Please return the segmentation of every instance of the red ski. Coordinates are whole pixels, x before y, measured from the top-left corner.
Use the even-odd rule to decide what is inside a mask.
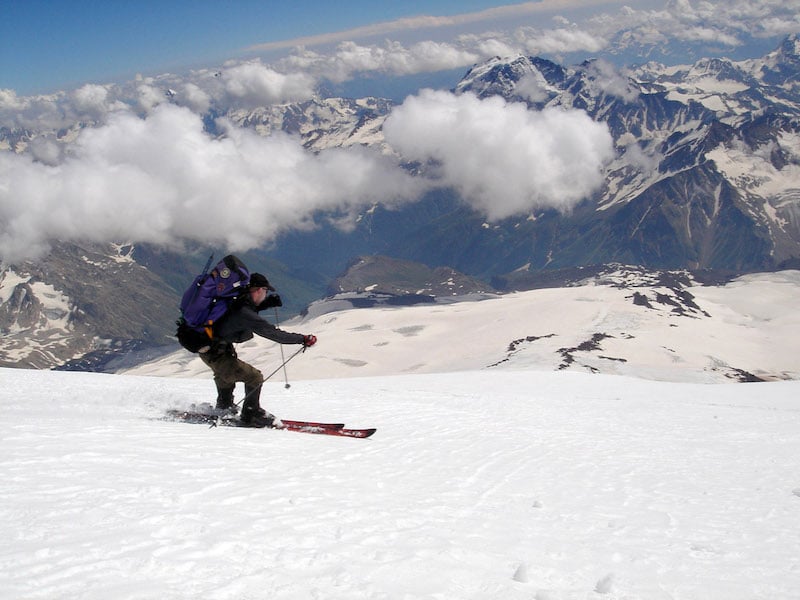
[[[281,426],[268,428],[272,429],[301,432],[305,433],[357,438],[367,438],[375,433],[376,428],[356,429],[345,428],[344,423],[331,423],[280,419]],[[169,420],[197,424],[206,424],[213,427],[218,426],[240,427],[244,426],[236,416],[231,414],[211,414],[192,410],[184,411],[175,409],[166,411],[165,420]]]
[[[329,429],[341,429],[345,427],[345,423],[330,423],[310,421],[301,421],[281,419],[281,422],[288,427],[315,427]]]
[[[375,428],[361,429],[352,429],[341,427],[330,427],[331,424],[311,424],[295,425],[296,422],[282,420],[283,427],[278,427],[277,429],[315,434],[329,435],[358,438],[367,438],[374,434],[376,430]]]

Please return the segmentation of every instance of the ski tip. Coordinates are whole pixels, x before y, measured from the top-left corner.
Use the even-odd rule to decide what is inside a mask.
[[[359,432],[355,435],[352,436],[354,437],[367,438],[372,436],[377,430],[376,428],[369,428],[367,429],[349,430],[355,432]]]

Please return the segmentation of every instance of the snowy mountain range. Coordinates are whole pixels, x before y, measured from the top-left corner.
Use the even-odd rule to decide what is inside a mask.
[[[431,228],[425,229],[425,251],[437,246],[445,249],[437,260],[473,274],[493,276],[528,265],[528,271],[617,261],[659,268],[711,268],[754,271],[794,265],[800,255],[800,136],[800,104],[798,94],[800,43],[796,35],[762,60],[735,62],[719,59],[701,61],[692,66],[674,67],[650,64],[622,73],[599,61],[589,61],[570,69],[536,58],[498,59],[472,69],[456,87],[458,93],[472,92],[481,97],[499,95],[509,101],[525,102],[534,110],[552,106],[579,108],[608,125],[618,152],[599,194],[567,215],[547,210],[524,219],[507,219],[482,232],[474,220],[467,253],[454,228],[437,233]],[[404,257],[420,260],[431,260],[412,251]]]
[[[487,280],[525,267],[535,275],[539,270],[619,261],[657,268],[724,269],[745,272],[796,266],[800,252],[800,96],[800,38],[791,35],[778,49],[759,59],[736,61],[718,58],[701,60],[693,65],[673,66],[651,63],[621,71],[602,61],[588,61],[570,68],[536,57],[497,58],[472,68],[453,90],[458,94],[472,93],[483,99],[497,95],[510,103],[519,102],[536,111],[551,107],[584,109],[595,121],[607,123],[618,157],[608,166],[603,189],[569,213],[546,210],[490,223],[460,202],[457,194],[433,193],[421,204],[388,212],[379,205],[363,216],[352,235],[342,236],[334,230],[325,234],[336,238],[342,255],[336,263],[339,270],[356,254],[378,253],[433,265],[446,265]],[[355,144],[385,146],[381,128],[393,105],[376,99],[348,100],[330,98],[233,114],[234,121],[265,134],[279,129],[299,136],[314,150]],[[296,250],[313,237],[287,233],[274,256],[291,264],[309,265],[315,261]]]
[[[598,192],[568,212],[542,208],[525,216],[491,221],[465,204],[455,190],[434,190],[416,204],[388,208],[378,203],[344,230],[322,220],[314,231],[286,231],[271,245],[250,255],[252,261],[276,277],[285,296],[302,305],[333,291],[356,291],[380,283],[387,290],[409,290],[415,286],[400,282],[399,260],[380,262],[385,271],[367,282],[347,269],[364,264],[358,257],[382,255],[423,265],[415,278],[427,279],[423,269],[446,266],[451,274],[436,284],[453,279],[472,280],[462,292],[523,290],[573,281],[573,268],[605,264],[635,264],[654,271],[711,269],[736,274],[798,267],[800,250],[800,38],[795,34],[764,58],[748,60],[705,59],[688,66],[643,65],[621,71],[597,59],[568,68],[534,56],[497,58],[474,67],[454,87],[454,92],[524,104],[532,110],[559,107],[579,109],[608,126],[617,153]],[[62,365],[74,359],[76,369],[104,363],[121,348],[158,345],[168,340],[180,289],[199,269],[208,251],[187,256],[141,244],[90,245],[60,244],[45,261],[2,265],[0,284],[0,328],[5,336],[0,364],[42,367]],[[229,111],[225,116],[233,123],[265,135],[280,131],[300,136],[309,150],[368,145],[390,152],[381,129],[395,105],[386,99],[319,98],[305,102]],[[40,137],[54,132],[1,130],[0,142],[7,151],[28,152]],[[57,133],[57,142],[66,148],[90,122],[82,122]],[[99,292],[85,282],[114,280],[116,290]],[[430,165],[409,163],[409,168],[423,173]],[[214,119],[205,120],[213,134]]]

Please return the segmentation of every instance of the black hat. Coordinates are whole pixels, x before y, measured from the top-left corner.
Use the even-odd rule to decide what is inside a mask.
[[[250,277],[250,281],[249,286],[250,289],[259,288],[265,288],[272,291],[275,291],[275,287],[271,286],[269,282],[265,276],[259,273],[252,273]]]

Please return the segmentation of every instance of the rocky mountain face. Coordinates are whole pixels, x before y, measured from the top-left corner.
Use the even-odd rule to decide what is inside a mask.
[[[390,100],[369,97],[358,99],[332,98],[319,98],[299,103],[263,107],[256,110],[234,110],[226,115],[230,121],[241,127],[251,128],[266,137],[277,130],[302,137],[305,148],[317,151],[334,147],[346,147],[356,145],[371,145],[382,141],[381,127],[393,104]]]
[[[472,92],[481,97],[500,95],[509,101],[526,102],[533,110],[555,105],[583,109],[595,120],[607,123],[619,154],[608,170],[603,190],[568,216],[542,214],[537,221],[510,220],[497,228],[515,250],[508,249],[509,267],[530,264],[527,270],[619,261],[659,268],[714,268],[746,271],[778,268],[796,263],[800,254],[800,92],[800,40],[795,35],[764,59],[738,62],[712,58],[684,68],[650,64],[620,74],[604,64],[590,61],[569,69],[538,58],[499,59],[474,67],[456,87],[458,93]]]
[[[131,354],[170,342],[173,333],[177,302],[175,292],[159,278],[132,258],[133,245],[60,244],[45,260],[4,267],[0,271],[0,329],[3,341],[0,345],[0,366],[38,368],[61,366],[68,368],[103,370],[106,363],[122,356],[131,359]]]
[[[344,274],[334,279],[328,289],[329,296],[347,292],[366,292],[399,296],[424,295],[440,297],[445,296],[454,296],[493,291],[490,285],[448,267],[430,268],[420,263],[381,256],[364,256],[355,260]]]
[[[287,232],[272,247],[254,252],[254,259],[281,274],[288,297],[309,301],[331,292],[363,290],[373,285],[382,292],[445,295],[460,291],[529,289],[567,278],[577,269],[608,263],[633,264],[652,270],[710,270],[735,273],[800,267],[800,38],[795,34],[764,58],[736,62],[715,57],[684,66],[645,65],[620,71],[598,60],[567,67],[536,57],[497,58],[472,68],[452,90],[457,94],[473,93],[480,97],[501,96],[508,101],[525,103],[531,110],[553,107],[577,108],[609,126],[617,151],[601,190],[567,214],[549,210],[488,224],[451,190],[436,190],[419,202],[393,211],[376,204],[347,233],[326,224],[314,232]],[[35,264],[7,265],[0,260],[0,364],[7,366],[91,368],[101,370],[133,348],[153,348],[170,340],[181,286],[191,279],[208,253],[195,260],[144,246],[59,244],[48,258]],[[382,124],[393,107],[389,100],[320,98],[305,102],[228,113],[228,120],[266,135],[279,130],[300,136],[310,150],[356,145],[383,146]],[[0,150],[23,152],[43,132],[2,130]],[[59,143],[70,144],[84,123],[56,135]]]

